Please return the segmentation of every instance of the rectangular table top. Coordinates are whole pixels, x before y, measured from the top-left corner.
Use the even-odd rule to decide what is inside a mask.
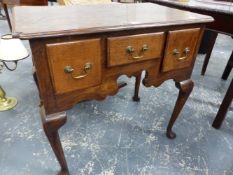
[[[188,24],[205,23],[214,21],[212,17],[166,7],[151,3],[124,4],[118,3],[113,3],[109,4],[84,5],[64,6],[52,6],[30,7],[26,6],[14,7],[13,12],[13,33],[19,33],[20,38],[25,39],[54,36],[77,34],[82,34],[104,32],[110,32],[115,31],[136,29],[150,27],[157,27],[179,25]]]

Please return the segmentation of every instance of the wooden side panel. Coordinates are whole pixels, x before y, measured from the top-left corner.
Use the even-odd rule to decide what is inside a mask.
[[[20,0],[20,5],[48,5],[48,0]]]
[[[200,35],[200,28],[197,28],[193,29],[188,29],[182,30],[170,31],[168,34],[165,52],[163,61],[162,70],[164,72],[171,71],[177,69],[185,68],[191,66],[194,56],[197,44],[198,39]]]
[[[145,34],[128,36],[116,37],[114,37],[108,38],[108,66],[113,66],[132,63],[134,62],[146,60],[159,58],[161,57],[164,40],[164,34],[165,33],[161,32],[159,33]],[[143,51],[143,47],[145,50],[145,47],[148,47],[147,50]],[[133,49],[131,54],[128,49]]]
[[[51,44],[47,44],[46,47],[49,64],[50,72],[52,79],[55,91],[58,94],[60,94],[72,91],[86,88],[98,85],[101,83],[101,58],[100,39],[88,39],[90,40],[85,40],[70,42]],[[73,73],[66,73],[64,68],[68,66],[73,69]],[[87,72],[84,71],[84,66],[87,64],[91,64],[91,69]],[[77,79],[73,77],[78,77],[84,75],[86,75]]]
[[[43,5],[47,6],[48,4],[48,0],[2,0],[2,2],[8,5],[21,5],[25,6],[23,5],[28,6],[43,6]]]

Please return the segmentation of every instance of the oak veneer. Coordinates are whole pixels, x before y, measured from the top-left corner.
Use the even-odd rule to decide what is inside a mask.
[[[201,29],[198,28],[194,29],[172,31],[169,31],[168,34],[166,45],[164,58],[163,63],[163,68],[162,68],[164,72],[173,70],[174,69],[179,69],[183,68],[188,67],[192,64],[192,59],[195,52],[196,45],[198,40],[197,39],[199,36],[200,30]],[[175,48],[176,50],[173,49]]]
[[[107,39],[108,51],[108,66],[115,66],[119,65],[132,63],[137,61],[141,61],[151,59],[161,58],[162,50],[164,43],[164,33],[151,33],[153,34],[149,34],[133,35],[129,36],[111,37]]]
[[[18,7],[14,8],[14,17],[13,28],[14,36],[23,39],[29,39],[33,57],[41,102],[41,116],[43,123],[44,130],[60,165],[61,169],[59,173],[65,175],[69,174],[68,168],[58,133],[59,128],[65,124],[67,117],[64,111],[69,109],[79,102],[84,100],[91,99],[104,100],[107,96],[116,94],[119,89],[117,82],[118,77],[122,75],[133,76],[137,77],[137,85],[139,85],[141,72],[145,69],[146,73],[142,83],[147,87],[153,86],[157,87],[165,81],[172,78],[180,92],[173,112],[167,128],[167,136],[172,139],[176,136],[172,128],[178,116],[190,94],[194,85],[191,79],[191,74],[204,29],[206,23],[213,21],[211,17],[196,14],[172,9],[148,3],[143,4],[116,4],[90,5],[59,7]],[[180,54],[170,57],[166,57],[175,49],[182,50],[186,47],[190,47],[190,52],[186,55]],[[138,92],[139,86],[135,86],[135,94],[134,99],[139,101]],[[86,63],[91,63],[92,67],[87,70],[83,68]],[[67,66],[71,66],[75,72],[67,73]],[[134,47],[134,52],[129,52],[128,46]],[[135,56],[140,58],[131,60]],[[85,77],[77,78],[81,75],[85,75]],[[173,35],[180,37],[174,39]],[[142,45],[147,45],[146,49]],[[179,62],[173,61],[179,59]]]
[[[76,90],[87,88],[92,86],[96,86],[101,84],[101,54],[100,39],[89,39],[87,40],[78,41],[59,43],[51,44],[47,44],[46,47],[48,57],[50,72],[52,79],[54,89],[57,94],[65,93]],[[91,64],[91,69],[85,77],[86,72],[83,71],[85,64]],[[72,69],[74,69],[72,73],[64,73],[64,68],[67,66],[71,66]],[[80,77],[81,80],[75,79],[72,77]],[[72,49],[76,52],[71,52]],[[80,76],[84,75],[82,78]]]

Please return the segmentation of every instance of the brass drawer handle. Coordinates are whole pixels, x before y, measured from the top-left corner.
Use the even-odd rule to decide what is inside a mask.
[[[65,66],[64,71],[65,73],[70,74],[71,74],[72,78],[77,79],[81,79],[87,76],[90,71],[92,68],[92,64],[90,63],[86,63],[84,66],[83,70],[84,74],[76,76],[75,74],[74,76],[74,69],[70,66]]]
[[[173,51],[173,55],[176,56],[177,60],[180,61],[187,59],[187,57],[188,57],[190,52],[190,48],[188,47],[186,47],[183,52],[182,54],[177,50],[179,49],[174,49]]]
[[[138,54],[135,56],[133,56],[133,54],[135,51],[135,50],[132,46],[128,46],[126,49],[126,52],[132,56],[133,60],[138,60],[143,58],[144,56],[144,52],[148,50],[149,50],[149,48],[147,44],[144,44],[142,47],[142,48],[139,53],[140,54]]]

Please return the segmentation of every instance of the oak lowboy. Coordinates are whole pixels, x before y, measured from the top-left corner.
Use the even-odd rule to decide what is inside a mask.
[[[65,110],[69,109],[78,102],[89,99],[103,100],[106,96],[116,94],[118,90],[117,78],[121,75],[135,76],[139,74],[145,69],[146,75],[142,83],[147,87],[153,86],[157,87],[166,80],[173,79],[177,88],[180,90],[176,104],[167,128],[167,136],[172,139],[176,136],[172,129],[174,123],[193,88],[193,81],[190,79],[197,52],[203,32],[206,23],[214,20],[210,17],[168,8],[153,4],[147,3],[141,4],[118,4],[90,5],[59,7],[18,7],[14,8],[14,16],[13,31],[16,37],[29,40],[32,51],[33,61],[36,71],[36,77],[38,85],[41,102],[41,116],[45,132],[61,167],[60,174],[68,174],[68,169],[58,133],[58,129],[66,123],[66,115]]]

